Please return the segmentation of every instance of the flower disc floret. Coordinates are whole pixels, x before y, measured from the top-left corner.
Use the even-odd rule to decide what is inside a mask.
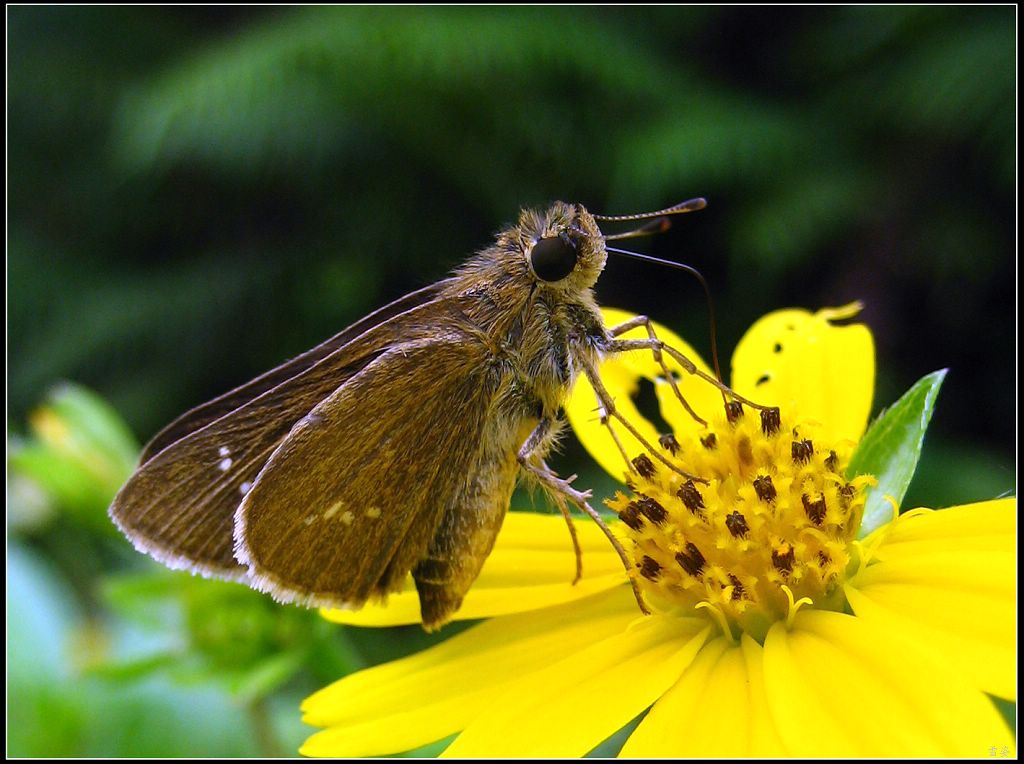
[[[758,414],[732,406],[702,433],[693,437],[661,439],[663,454],[683,472],[700,477],[691,480],[642,454],[633,460],[632,497],[620,492],[609,503],[623,522],[632,541],[636,573],[651,604],[658,609],[705,609],[736,638],[742,631],[761,641],[773,623],[789,619],[800,603],[831,610],[843,610],[843,583],[855,549],[853,544],[862,516],[869,475],[848,480],[842,475],[853,443],[825,443],[813,422],[796,423],[773,409]]]

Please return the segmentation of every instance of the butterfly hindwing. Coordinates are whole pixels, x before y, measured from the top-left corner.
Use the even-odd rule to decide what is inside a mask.
[[[250,565],[250,583],[282,600],[311,605],[357,606],[400,585],[406,574],[426,555],[446,511],[479,492],[481,442],[493,417],[496,379],[487,349],[476,337],[453,333],[395,346],[368,365],[314,409],[292,431],[270,459],[240,506],[236,523],[236,556]],[[507,494],[497,500],[500,526],[515,476],[515,451],[504,448]],[[470,524],[483,521],[470,515]]]

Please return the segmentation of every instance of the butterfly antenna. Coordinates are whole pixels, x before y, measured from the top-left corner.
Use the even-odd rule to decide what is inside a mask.
[[[620,240],[654,235],[668,231],[671,227],[671,219],[667,217],[663,216],[655,219],[633,230],[613,235],[608,235],[604,237],[605,241]]]
[[[705,198],[700,197],[688,200],[658,211],[617,216],[610,216],[594,214],[593,218],[598,221],[617,222],[634,221],[680,214],[699,210],[704,208],[707,203]]]

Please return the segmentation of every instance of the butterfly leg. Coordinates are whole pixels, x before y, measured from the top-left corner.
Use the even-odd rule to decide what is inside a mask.
[[[665,362],[659,346],[652,346],[651,348],[654,359],[661,367],[664,376],[670,385],[675,397],[694,420],[705,427],[707,422],[697,414],[679,390],[674,373],[669,369]],[[624,322],[609,329],[608,334],[613,338],[618,337],[628,331],[639,326],[644,326],[650,340],[658,340],[653,324],[647,316],[639,315],[628,321]],[[690,369],[684,363],[684,368]],[[694,366],[690,362],[688,366]]]
[[[517,457],[519,464],[528,470],[533,470],[536,459],[536,454],[551,434],[553,427],[553,421],[547,417],[543,417],[519,450]],[[577,532],[566,502],[566,491],[550,490],[551,486],[542,482],[547,489],[566,522],[574,548],[576,560],[576,569],[573,583],[574,585],[582,578],[582,552],[579,544]],[[570,492],[574,491],[569,484],[576,478],[575,474],[562,482],[541,459],[539,468],[546,470],[552,481],[564,485]],[[589,491],[580,495],[585,502],[590,496]]]
[[[602,382],[596,366],[588,360],[584,360],[584,371],[597,397],[601,414],[601,424],[610,427],[610,421],[613,417],[624,426],[641,444],[651,455],[671,470],[691,481],[707,483],[705,479],[682,470],[663,456],[616,408],[614,401]],[[644,343],[650,342],[647,340],[615,340],[606,349],[619,353],[618,345],[631,342]],[[651,347],[648,343],[634,347],[630,346],[625,349],[647,348]],[[635,467],[627,458],[630,470],[635,472]],[[625,451],[619,443],[624,456]]]
[[[574,584],[582,576],[582,555],[577,536],[566,502],[570,502],[593,519],[609,540],[626,569],[637,602],[642,612],[650,614],[638,585],[631,560],[620,542],[597,511],[590,506],[591,491],[578,491],[570,485],[576,476],[571,476],[567,479],[559,478],[539,455],[538,450],[550,433],[553,423],[549,417],[543,417],[517,454],[520,466],[535,478],[546,490],[559,508],[569,527],[577,559],[576,577]]]
[[[605,351],[615,353],[641,349],[649,349],[653,351],[663,351],[678,362],[686,372],[702,379],[722,391],[727,398],[760,411],[772,411],[775,407],[758,404],[740,395],[716,378],[700,369],[688,358],[681,352],[654,336],[647,339],[611,340],[605,347]]]
[[[622,442],[611,421],[610,414],[603,401],[600,395],[598,395],[598,405],[597,409],[601,424],[606,428],[608,432],[623,458],[628,472],[635,472],[635,468]]]

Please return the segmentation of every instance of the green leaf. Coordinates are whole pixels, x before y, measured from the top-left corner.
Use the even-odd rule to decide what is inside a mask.
[[[89,675],[106,680],[111,680],[124,682],[142,678],[154,673],[174,666],[183,659],[180,652],[162,652],[139,658],[99,664],[88,669]]]
[[[96,394],[78,385],[63,383],[50,390],[45,402],[29,416],[32,433],[28,439],[14,439],[9,450],[8,464],[12,472],[32,480],[59,510],[86,527],[99,533],[114,536],[117,532],[107,516],[107,508],[115,493],[135,467],[139,447],[127,426],[114,409]]]
[[[30,480],[39,488],[52,504],[68,516],[93,530],[110,535],[117,533],[105,511],[113,495],[109,485],[99,481],[89,467],[76,457],[60,451],[48,444],[37,441],[32,441],[24,444],[15,443],[10,450],[8,464],[13,474]]]
[[[93,460],[88,462],[100,478],[105,478],[116,490],[133,470],[138,460],[139,445],[121,415],[106,401],[94,392],[80,385],[64,382],[54,387],[49,393],[47,405],[73,436],[73,440],[66,446],[71,452],[85,456],[96,454]]]
[[[890,519],[893,511],[886,497],[892,497],[898,506],[905,494],[919,461],[925,434],[933,412],[936,398],[948,370],[943,369],[923,377],[891,407],[875,420],[860,443],[847,469],[847,477],[866,474],[874,475],[879,483],[869,490],[859,536],[863,537]]]
[[[457,735],[451,735],[443,739],[397,755],[401,758],[437,758],[454,740]]]
[[[306,655],[305,651],[295,650],[274,655],[237,675],[229,684],[236,701],[248,704],[268,695],[294,676],[301,669]]]
[[[588,758],[614,758],[618,756],[623,746],[639,725],[648,712],[644,711],[585,755]]]

